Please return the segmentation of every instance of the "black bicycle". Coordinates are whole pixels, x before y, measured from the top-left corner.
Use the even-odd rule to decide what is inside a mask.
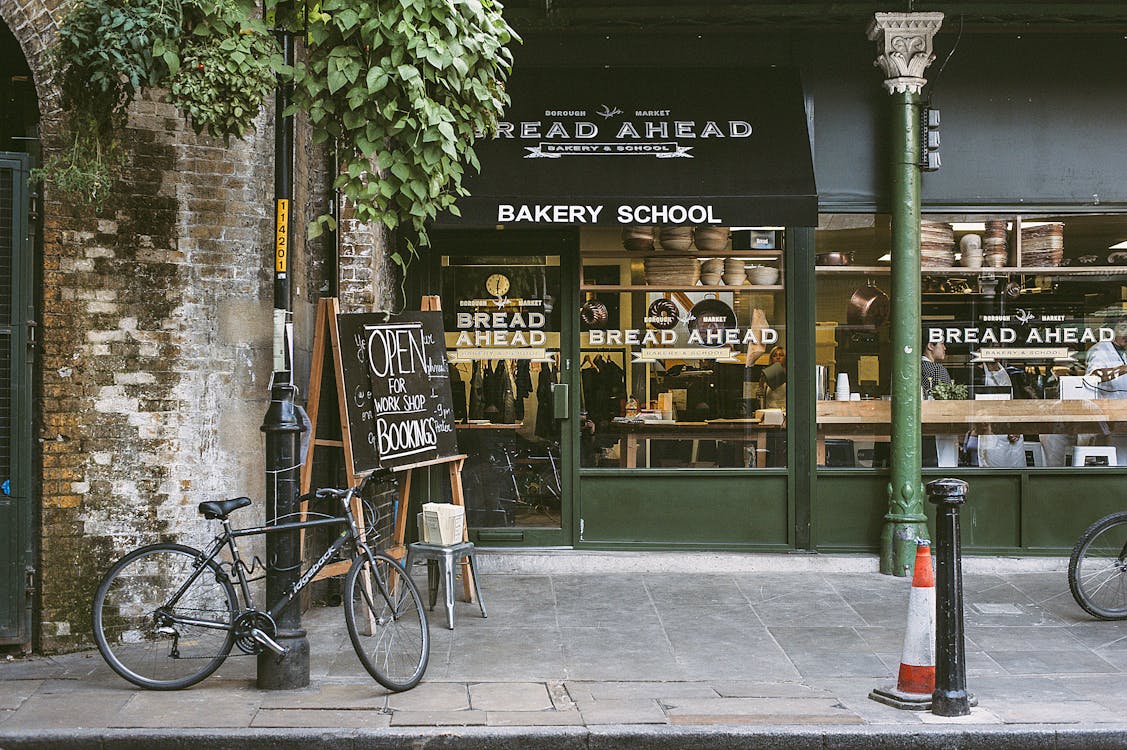
[[[1127,619],[1127,510],[1110,514],[1096,521],[1082,533],[1071,554],[1068,575],[1070,589],[1077,603],[1086,611],[1099,619],[1110,620]]]
[[[221,521],[223,530],[204,551],[178,544],[164,543],[141,547],[125,555],[112,566],[97,589],[93,604],[93,630],[99,651],[113,670],[137,686],[158,690],[180,689],[196,684],[217,670],[235,646],[248,655],[270,652],[280,656],[287,652],[276,640],[276,618],[329,561],[342,557],[354,560],[344,583],[345,620],[350,638],[361,663],[380,684],[392,691],[408,690],[420,682],[430,657],[428,623],[419,592],[399,562],[384,552],[371,549],[352,512],[352,498],[363,490],[367,477],[357,487],[345,490],[323,488],[303,498],[339,500],[342,513],[245,529],[232,529],[228,514],[252,503],[247,497],[200,503],[199,512],[207,519]],[[255,607],[249,584],[253,570],[242,561],[236,542],[238,538],[331,525],[345,526],[316,562],[302,573],[290,591],[267,611]],[[225,548],[230,554],[230,561],[219,557]],[[237,600],[235,582],[244,602]]]

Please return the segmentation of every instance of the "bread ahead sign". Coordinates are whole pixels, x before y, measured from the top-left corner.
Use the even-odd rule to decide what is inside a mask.
[[[616,69],[565,70],[517,68],[508,87],[512,104],[495,137],[475,144],[482,171],[465,179],[471,196],[458,200],[461,217],[443,217],[439,223],[482,226],[513,225],[785,224],[815,226],[817,202],[801,88],[795,71],[786,69],[698,70]]]

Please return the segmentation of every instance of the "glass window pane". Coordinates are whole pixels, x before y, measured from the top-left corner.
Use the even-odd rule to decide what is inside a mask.
[[[588,229],[582,234],[583,251],[580,317],[581,363],[581,466],[588,468],[757,468],[786,466],[786,334],[782,230],[737,234],[734,248],[727,229],[710,232],[685,227],[655,232],[650,228],[631,228],[625,232]],[[649,235],[649,242],[633,244],[631,233]],[[756,238],[757,248],[745,243]]]
[[[1107,215],[1061,216],[927,215],[922,225],[921,374],[923,466],[1014,468],[1127,465],[1127,407],[1127,334],[1127,251],[1117,246],[1127,241],[1126,217]],[[887,460],[888,403],[851,404],[819,401],[819,463],[828,466],[866,466],[862,456],[873,440],[873,466]],[[867,277],[888,278],[878,262],[877,268],[818,269],[818,366],[826,397],[834,398],[834,377],[848,368],[849,356],[842,346],[840,310],[849,285]],[[889,247],[879,230],[884,218],[876,217],[869,235],[832,226],[839,217],[824,217],[818,236],[819,253],[854,242],[870,260]],[[887,395],[887,330],[878,332],[875,399]],[[860,381],[861,399],[867,395],[864,374],[849,382]],[[834,327],[833,349],[826,328]]]
[[[815,377],[817,404],[817,465],[839,468],[860,468],[887,467],[889,463],[889,432],[891,368],[889,333],[889,263],[886,256],[891,246],[890,218],[883,215],[823,215],[816,233],[815,276],[816,280]]]
[[[476,528],[507,527],[559,528],[561,521],[560,421],[555,419],[551,386],[559,381],[560,339],[560,269],[558,256],[480,257],[442,257],[441,278],[444,325],[449,356],[459,450],[468,455],[462,472],[469,526]]]

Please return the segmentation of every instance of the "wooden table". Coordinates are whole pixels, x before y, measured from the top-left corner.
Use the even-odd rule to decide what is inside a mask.
[[[612,422],[607,425],[607,432],[619,435],[620,466],[624,468],[636,468],[639,443],[643,440],[690,440],[695,443],[701,440],[755,443],[755,467],[766,467],[767,451],[765,445],[768,433],[774,430],[785,430],[785,425],[763,425],[757,419],[734,419],[702,422]]]
[[[1127,434],[1127,400],[1023,400],[986,400],[924,401],[921,405],[921,434],[963,434],[972,429],[981,434]],[[870,400],[857,402],[845,401],[818,401],[816,410],[817,420],[817,460],[819,465],[826,464],[825,441],[829,435],[883,441],[889,438],[891,423],[891,401]]]

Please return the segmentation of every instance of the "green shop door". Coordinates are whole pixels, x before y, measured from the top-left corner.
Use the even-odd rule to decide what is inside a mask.
[[[0,645],[20,645],[30,643],[31,589],[29,583],[32,562],[33,516],[31,504],[31,441],[29,332],[33,322],[30,318],[31,281],[28,234],[28,184],[29,158],[24,154],[0,152]]]
[[[571,545],[573,469],[571,355],[574,301],[574,239],[559,233],[482,230],[432,233],[434,251],[427,286],[441,295],[447,349],[449,354],[459,450],[467,455],[463,471],[463,484],[471,539],[484,546],[556,546]]]

